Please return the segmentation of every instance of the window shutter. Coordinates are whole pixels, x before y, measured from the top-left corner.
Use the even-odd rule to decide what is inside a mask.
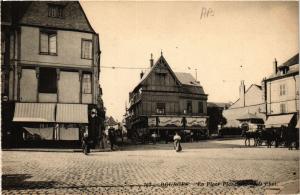
[[[41,33],[41,44],[40,42],[41,46],[40,44],[41,50],[41,52],[47,53],[48,51],[48,34],[44,33]]]
[[[49,42],[50,46],[49,49],[50,51],[48,52],[56,54],[56,40],[57,42],[56,38],[57,40],[56,34],[51,34],[53,35],[49,35]]]

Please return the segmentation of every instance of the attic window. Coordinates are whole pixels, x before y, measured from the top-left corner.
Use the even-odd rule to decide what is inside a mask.
[[[59,5],[49,4],[48,7],[48,15],[49,17],[58,18],[63,18],[63,6]]]

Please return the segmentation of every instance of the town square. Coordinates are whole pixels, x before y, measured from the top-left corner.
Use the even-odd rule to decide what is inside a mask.
[[[300,193],[299,184],[299,3],[295,1],[144,1],[1,1],[1,142],[2,174],[1,189],[3,194],[295,194]]]
[[[2,151],[2,172],[4,176],[2,183],[2,194],[129,194],[255,194],[295,193],[297,189],[297,184],[299,177],[299,158],[298,151],[294,150],[289,151],[284,148],[267,148],[263,147],[255,148],[249,148],[241,147],[243,140],[237,140],[217,140],[200,143],[183,143],[183,151],[177,154],[170,144],[145,145],[140,148],[130,146],[124,147],[119,151],[109,152],[93,152],[86,157],[80,152],[68,152],[67,150],[58,152],[20,151]],[[288,192],[290,183],[293,188]]]

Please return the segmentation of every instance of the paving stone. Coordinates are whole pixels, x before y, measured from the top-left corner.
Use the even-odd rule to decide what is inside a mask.
[[[183,152],[177,153],[170,149],[172,145],[163,145],[157,144],[154,149],[150,149],[145,146],[137,146],[136,151],[131,145],[128,150],[105,153],[92,153],[87,156],[81,153],[37,152],[7,151],[2,152],[3,194],[129,194],[253,194],[262,194],[271,186],[263,185],[265,182],[274,184],[299,178],[299,151],[289,150],[285,148],[276,148],[254,147],[248,148],[242,147],[242,140],[219,141],[212,141],[187,144],[183,143]],[[183,181],[187,185],[178,184]]]

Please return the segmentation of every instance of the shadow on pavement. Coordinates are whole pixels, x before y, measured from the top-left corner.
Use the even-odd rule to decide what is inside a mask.
[[[56,183],[57,182],[49,181],[26,181],[26,179],[28,179],[32,177],[31,175],[27,174],[8,174],[6,175],[2,175],[2,188],[3,190],[22,189],[34,189],[49,188],[53,188]]]

